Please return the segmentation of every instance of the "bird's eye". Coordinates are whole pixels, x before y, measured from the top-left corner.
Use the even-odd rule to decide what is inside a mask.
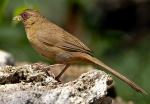
[[[21,17],[24,19],[22,20],[27,20],[29,17],[28,13],[25,12],[21,14]]]

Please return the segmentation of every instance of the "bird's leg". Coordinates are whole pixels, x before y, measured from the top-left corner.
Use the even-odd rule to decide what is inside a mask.
[[[58,75],[55,79],[59,81],[59,80],[62,75],[67,69],[70,65],[71,64],[66,64],[66,65],[63,69]]]

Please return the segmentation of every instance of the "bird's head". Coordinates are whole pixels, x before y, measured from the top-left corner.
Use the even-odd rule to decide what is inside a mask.
[[[37,11],[31,9],[27,9],[25,10],[19,15],[14,17],[13,20],[17,21],[21,21],[26,25],[30,25],[37,21],[39,19],[40,15]]]

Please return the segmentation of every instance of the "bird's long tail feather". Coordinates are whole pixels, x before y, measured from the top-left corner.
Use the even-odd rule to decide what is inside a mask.
[[[77,53],[73,54],[73,57],[75,54],[75,57],[81,60],[88,61],[86,62],[92,63],[98,66],[98,67],[102,67],[103,68],[107,71],[114,75],[126,83],[132,88],[138,92],[140,92],[146,94],[147,94],[146,91],[145,91],[140,87],[132,81],[127,78],[123,75],[118,72],[114,69],[111,68],[102,62],[98,59],[87,54],[83,53],[79,53],[75,52]]]

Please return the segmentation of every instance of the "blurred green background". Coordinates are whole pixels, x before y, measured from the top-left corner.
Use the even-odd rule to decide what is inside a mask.
[[[146,91],[150,93],[150,84],[149,80],[150,70],[150,30],[150,4],[148,0],[100,0],[1,0],[0,3],[0,48],[9,52],[13,54],[17,62],[34,62],[43,61],[48,62],[45,58],[39,55],[31,46],[27,40],[23,24],[15,24],[12,18],[23,10],[27,8],[33,8],[38,10],[47,18],[71,33],[75,35],[79,38],[94,51],[95,56],[99,58],[109,65],[117,69],[125,75],[143,87]],[[135,102],[135,104],[148,104],[150,101],[150,95],[147,96],[137,93],[130,88],[125,85],[122,81],[116,80],[115,85],[117,89],[118,95],[122,97],[126,100],[131,100]]]

